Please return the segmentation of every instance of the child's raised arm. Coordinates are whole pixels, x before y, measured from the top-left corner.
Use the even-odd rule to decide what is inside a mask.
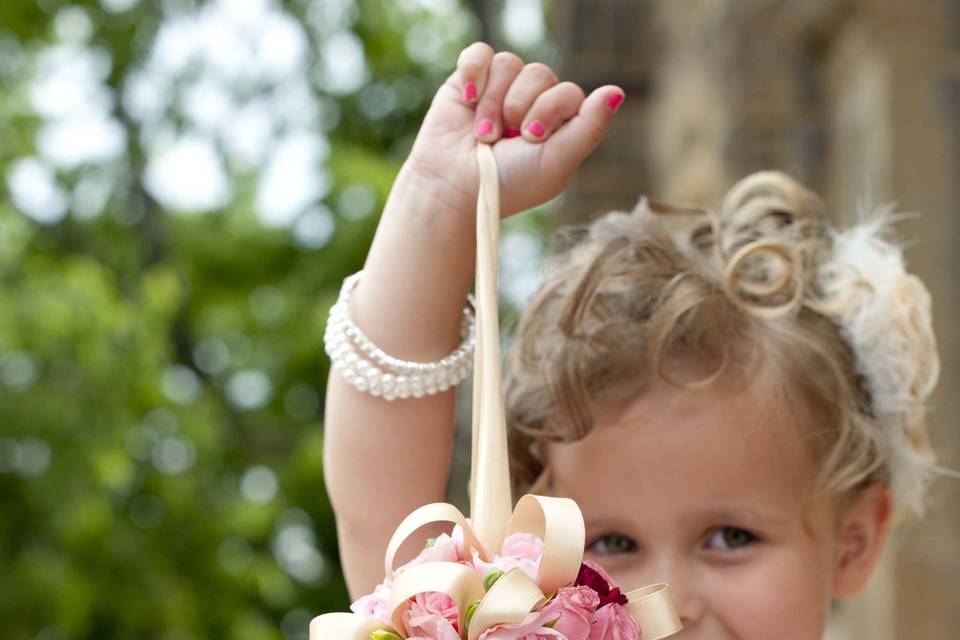
[[[474,278],[476,201],[479,181],[475,147],[478,140],[492,144],[500,175],[501,211],[504,216],[539,205],[562,192],[585,157],[600,143],[623,96],[622,89],[606,84],[585,97],[582,89],[572,82],[560,82],[550,68],[540,63],[527,64],[510,52],[495,53],[487,43],[477,42],[464,49],[453,72],[436,93],[410,154],[399,173],[388,198],[360,280],[350,297],[350,317],[384,352],[403,360],[436,361],[458,346],[462,311]],[[418,398],[388,400],[358,391],[331,368],[326,395],[324,469],[327,489],[336,515],[342,563],[352,599],[369,592],[383,579],[383,557],[390,537],[403,518],[420,505],[444,500],[454,432],[454,389]],[[418,549],[402,549],[398,563],[412,558]]]

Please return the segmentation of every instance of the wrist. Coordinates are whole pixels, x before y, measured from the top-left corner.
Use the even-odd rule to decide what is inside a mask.
[[[478,194],[455,186],[428,166],[409,157],[403,164],[397,175],[392,191],[398,194],[397,199],[418,204],[414,211],[429,218],[425,221],[433,223],[440,222],[457,226],[458,231],[474,227]]]

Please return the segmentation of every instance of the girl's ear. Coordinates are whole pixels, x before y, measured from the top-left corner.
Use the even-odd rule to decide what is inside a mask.
[[[885,542],[892,511],[892,499],[889,487],[882,483],[874,483],[861,490],[841,516],[838,530],[833,591],[834,598],[846,598],[859,593],[866,585]]]

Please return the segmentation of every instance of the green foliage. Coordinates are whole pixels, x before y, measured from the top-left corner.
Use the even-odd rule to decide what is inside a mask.
[[[326,314],[344,277],[361,266],[392,180],[433,94],[461,47],[478,36],[471,15],[427,16],[424,9],[402,11],[392,2],[363,0],[343,26],[362,40],[371,77],[397,104],[384,115],[361,109],[364,92],[330,93],[311,71],[326,37],[321,8],[342,3],[297,1],[276,8],[295,19],[307,37],[306,77],[310,78],[310,100],[337,126],[322,125],[331,150],[317,170],[333,178],[316,203],[332,210],[335,226],[330,240],[312,245],[297,241],[290,225],[265,225],[255,210],[257,171],[230,160],[221,146],[232,194],[227,205],[194,212],[174,211],[145,186],[145,168],[156,148],[145,142],[162,124],[130,113],[123,92],[146,66],[159,29],[175,15],[192,15],[215,2],[24,2],[16,0],[0,4],[0,177],[0,244],[0,637],[5,639],[234,638],[245,640],[305,638],[309,617],[349,605],[339,566],[333,516],[323,488],[321,403],[327,372],[322,338]],[[124,148],[111,157],[68,164],[47,159],[39,141],[48,116],[38,112],[31,93],[44,51],[70,37],[109,63],[102,81],[109,100],[109,117],[123,130]],[[8,184],[22,158],[39,158],[66,196],[66,215],[43,223],[23,214]],[[446,19],[459,25],[431,61],[410,59],[404,36],[413,23],[429,19],[436,26]],[[350,213],[345,194],[358,185],[374,196],[371,215]],[[181,133],[192,128],[179,100],[171,100],[161,122]],[[270,94],[275,85],[233,86],[238,101]],[[81,203],[83,188],[106,183],[106,196],[98,207]],[[172,90],[191,80],[186,71]]]

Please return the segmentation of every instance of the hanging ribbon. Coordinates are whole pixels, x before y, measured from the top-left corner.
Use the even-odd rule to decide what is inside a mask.
[[[539,608],[558,588],[574,584],[581,565],[585,539],[584,521],[578,505],[571,499],[526,494],[512,510],[504,402],[501,384],[500,342],[498,316],[497,256],[500,222],[498,171],[491,145],[478,142],[477,153],[480,177],[477,211],[476,335],[472,432],[472,461],[469,491],[471,514],[469,521],[455,506],[444,503],[428,504],[414,511],[400,523],[387,547],[384,569],[391,585],[390,624],[368,616],[344,613],[323,614],[310,621],[310,640],[369,640],[371,633],[382,629],[404,636],[402,619],[414,596],[421,593],[438,592],[448,595],[458,607],[460,635],[467,640],[475,640],[493,625],[521,623],[530,612]],[[469,558],[475,550],[480,559],[489,563],[498,553],[508,535],[529,532],[544,541],[539,566],[539,585],[519,568],[510,569],[487,590],[472,567],[458,562],[426,562],[409,566],[397,575],[394,566],[395,556],[405,541],[424,525],[439,522],[456,524],[463,530],[464,556]],[[640,623],[643,640],[658,640],[678,632],[681,627],[666,584],[656,584],[627,592],[625,609]],[[465,623],[467,607],[479,601],[467,627]]]

